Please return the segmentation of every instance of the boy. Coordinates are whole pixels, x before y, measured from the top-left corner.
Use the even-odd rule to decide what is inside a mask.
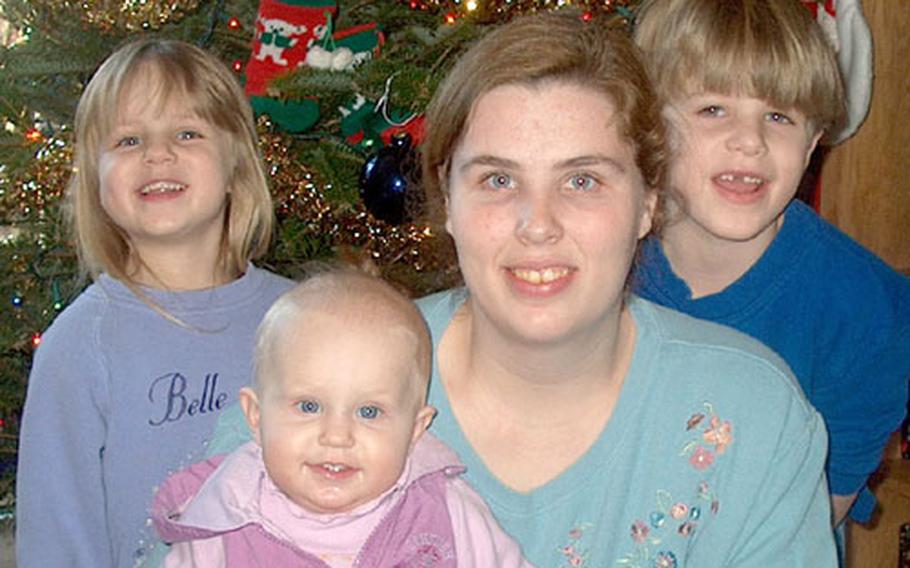
[[[850,512],[853,520],[868,522],[876,502],[865,486],[869,476],[878,466],[884,444],[904,417],[910,368],[910,282],[794,198],[802,174],[821,137],[834,134],[844,115],[844,94],[835,57],[821,30],[798,0],[645,0],[636,25],[636,41],[644,51],[673,135],[673,153],[669,175],[668,223],[663,233],[646,241],[637,275],[637,292],[644,297],[698,317],[729,325],[764,341],[788,362],[809,398],[824,417],[831,437],[827,470],[835,526]]]

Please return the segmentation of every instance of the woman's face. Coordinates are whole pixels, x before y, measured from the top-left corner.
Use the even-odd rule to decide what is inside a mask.
[[[508,85],[495,88],[477,99],[463,135],[450,160],[446,227],[456,243],[460,267],[471,296],[473,315],[508,337],[529,343],[570,341],[585,333],[598,333],[620,314],[624,285],[638,241],[650,230],[654,201],[636,165],[633,146],[622,137],[613,104],[607,97],[587,87],[557,82],[534,86]]]

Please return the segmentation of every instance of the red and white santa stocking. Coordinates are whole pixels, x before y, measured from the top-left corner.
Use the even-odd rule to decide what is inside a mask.
[[[246,67],[246,94],[251,95],[262,95],[266,93],[268,82],[275,77],[295,69],[304,63],[310,46],[324,37],[337,10],[336,0],[261,0],[258,10],[255,35],[251,55]]]

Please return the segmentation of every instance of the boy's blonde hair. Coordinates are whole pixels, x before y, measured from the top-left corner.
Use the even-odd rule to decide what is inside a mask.
[[[783,108],[795,108],[805,115],[816,132],[823,131],[830,137],[837,133],[845,117],[845,96],[836,56],[823,31],[799,0],[644,0],[637,17],[634,36],[643,51],[658,93],[669,103],[681,97],[706,92],[750,96],[768,101]]]
[[[667,156],[665,132],[660,113],[661,109],[638,52],[619,20],[583,22],[578,12],[567,11],[518,18],[486,35],[461,58],[437,90],[426,112],[426,137],[422,147],[424,186],[429,202],[436,207],[436,223],[444,221],[444,203],[448,189],[446,185],[451,158],[465,131],[469,116],[478,99],[491,90],[504,85],[541,85],[549,82],[564,83],[589,88],[607,97],[615,106],[621,136],[634,147],[636,163],[649,189],[658,193],[659,212]],[[660,228],[655,211],[654,230]]]
[[[266,383],[271,359],[274,355],[273,347],[287,331],[289,325],[303,318],[325,315],[348,321],[355,325],[372,326],[377,334],[388,334],[398,329],[413,338],[415,358],[413,383],[421,398],[425,402],[431,366],[432,348],[430,336],[426,323],[415,304],[386,281],[349,266],[319,263],[312,263],[307,266],[305,279],[280,297],[267,312],[259,326],[255,339],[252,388],[259,392]],[[311,341],[313,337],[306,337],[302,341]]]
[[[131,262],[143,262],[135,257],[129,237],[108,215],[101,205],[99,163],[104,142],[116,123],[122,96],[133,82],[150,75],[158,79],[158,86],[152,96],[159,109],[178,99],[189,101],[191,111],[229,135],[234,167],[229,178],[229,194],[224,226],[220,264],[231,275],[245,272],[247,262],[265,252],[268,247],[274,224],[274,214],[266,176],[261,160],[252,110],[236,78],[216,57],[197,47],[180,41],[146,38],[126,44],[113,53],[98,69],[82,94],[76,111],[74,170],[68,186],[69,212],[82,269],[94,278],[103,271],[122,281],[135,291],[136,283],[128,269]]]

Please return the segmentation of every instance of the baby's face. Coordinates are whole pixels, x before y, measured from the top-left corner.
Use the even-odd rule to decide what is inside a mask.
[[[266,469],[274,482],[292,501],[310,511],[320,513],[336,513],[348,511],[375,498],[393,485],[401,474],[412,445],[427,427],[434,411],[423,403],[423,389],[415,387],[416,346],[414,337],[400,329],[379,329],[367,323],[335,318],[319,313],[310,313],[289,324],[272,351],[272,359],[260,380],[261,388],[258,401],[248,419],[262,448]]]

